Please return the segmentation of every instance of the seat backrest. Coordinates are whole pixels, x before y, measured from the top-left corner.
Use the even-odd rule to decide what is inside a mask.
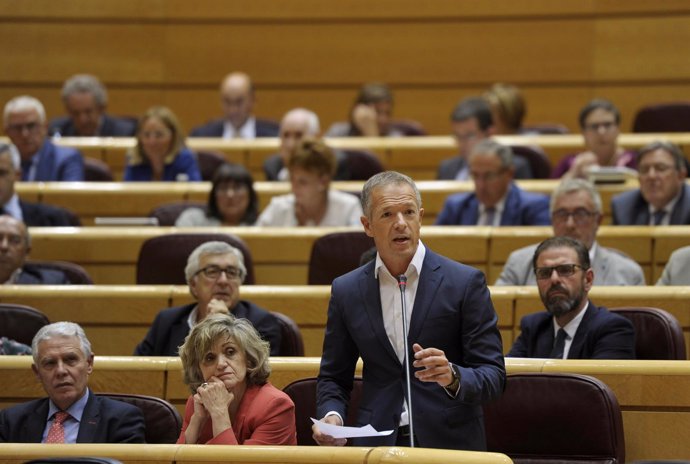
[[[0,304],[0,335],[30,346],[34,337],[40,328],[50,323],[48,317],[38,310],[28,306],[5,303]]]
[[[94,181],[107,182],[112,182],[114,179],[113,175],[107,163],[97,159],[88,157],[83,157],[84,165],[84,180],[90,182]]]
[[[644,132],[686,132],[690,131],[690,102],[673,102],[671,103],[665,103],[649,105],[641,108],[637,113],[634,119],[633,128],[633,132],[637,133]]]
[[[507,454],[515,464],[564,463],[611,463],[621,464],[625,462],[625,447],[622,416],[616,397],[607,385],[595,378],[574,374],[548,373],[523,373],[508,375],[505,391],[500,398],[484,406],[487,451]]]
[[[168,402],[160,398],[149,396],[133,394],[107,393],[99,393],[96,395],[125,402],[140,408],[144,416],[146,443],[153,444],[175,444],[179,436],[182,425],[182,419],[176,408]]]
[[[390,126],[393,129],[404,134],[406,136],[425,136],[426,132],[421,124],[417,121],[409,119],[398,119],[391,121]]]
[[[163,204],[158,206],[151,211],[148,216],[150,217],[157,218],[159,226],[174,226],[177,219],[183,211],[189,208],[194,207],[200,208],[205,210],[206,204],[202,202],[197,202],[181,201],[179,202],[172,202]]]
[[[570,132],[568,128],[564,125],[559,123],[543,123],[537,124],[523,126],[523,133],[537,133],[541,135],[552,135],[569,134]]]
[[[534,179],[546,179],[550,177],[551,171],[551,164],[548,157],[542,150],[537,147],[533,147],[520,145],[511,145],[510,147],[514,155],[525,158],[529,163],[532,173]]]
[[[313,244],[309,264],[308,284],[313,285],[330,285],[335,278],[359,267],[360,258],[363,253],[374,246],[373,238],[367,236],[364,232],[354,231],[327,234],[315,240]]]
[[[274,311],[270,312],[276,317],[281,330],[281,343],[279,351],[279,356],[304,356],[304,344],[301,332],[297,324],[289,317],[279,312]]]
[[[347,163],[348,169],[350,175],[349,180],[361,180],[365,181],[374,175],[384,171],[384,167],[378,158],[373,154],[367,151],[361,150],[344,150],[345,156],[345,162]]]
[[[214,174],[218,167],[226,162],[225,156],[222,152],[205,150],[196,152],[198,166],[201,174],[202,180],[207,181],[212,181]]]
[[[182,285],[186,284],[184,272],[188,257],[195,248],[203,243],[210,241],[223,241],[238,249],[242,252],[247,273],[244,284],[249,285],[254,284],[255,280],[252,256],[249,249],[242,239],[232,234],[212,233],[181,233],[162,235],[148,239],[142,244],[137,261],[137,284],[145,284],[152,285],[167,284]]]
[[[86,270],[78,264],[64,261],[48,261],[30,260],[25,263],[24,268],[29,269],[40,269],[57,270],[63,272],[66,276],[70,284],[77,285],[92,285],[93,281]]]
[[[99,457],[53,457],[51,458],[41,458],[28,461],[25,461],[24,464],[122,464],[122,461],[113,458]]]
[[[682,329],[677,319],[669,313],[661,309],[648,307],[617,307],[609,310],[625,317],[631,321],[635,330],[635,353],[637,359],[650,360],[686,360],[687,356],[685,342]]]
[[[316,378],[307,378],[294,381],[282,389],[293,401],[295,405],[295,415],[297,435],[297,445],[316,446],[316,442],[312,439],[312,423],[310,418],[317,418],[316,413]],[[362,390],[362,379],[357,377],[353,379],[353,388],[350,397],[347,416],[345,419],[345,425],[352,426],[356,425],[357,416]]]

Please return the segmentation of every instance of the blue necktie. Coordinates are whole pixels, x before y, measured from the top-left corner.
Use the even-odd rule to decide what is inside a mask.
[[[562,328],[560,328],[557,333],[556,339],[553,348],[549,357],[557,359],[562,359],[563,357],[565,342],[567,335],[566,331]]]

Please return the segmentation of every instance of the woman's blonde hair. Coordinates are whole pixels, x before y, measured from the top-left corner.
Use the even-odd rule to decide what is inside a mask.
[[[266,383],[271,371],[269,360],[270,351],[269,342],[263,340],[249,320],[242,318],[236,318],[230,314],[212,314],[196,325],[192,329],[179,349],[179,353],[183,367],[184,382],[194,394],[200,385],[206,381],[201,373],[200,364],[204,357],[220,339],[231,339],[245,355],[247,366],[246,385],[262,385]]]
[[[155,106],[148,109],[139,119],[136,137],[137,137],[137,144],[134,150],[130,154],[130,164],[135,165],[149,163],[140,140],[140,135],[146,121],[151,118],[155,118],[161,121],[171,132],[172,138],[170,150],[166,155],[164,160],[165,164],[170,164],[182,149],[185,141],[184,132],[175,114],[169,108],[162,106]]]

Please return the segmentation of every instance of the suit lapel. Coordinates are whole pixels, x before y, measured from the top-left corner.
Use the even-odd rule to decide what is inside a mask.
[[[534,354],[529,357],[542,358],[549,358],[555,342],[553,326],[553,317],[548,313],[545,321],[538,327],[537,331],[545,331],[545,336],[536,336],[536,345],[534,350]]]
[[[608,256],[603,251],[600,244],[597,244],[596,252],[594,256],[593,262],[593,266],[595,269],[595,282],[602,282],[606,280],[608,272],[609,267],[609,263]]]
[[[363,296],[363,300],[365,303],[365,310],[375,335],[380,341],[386,352],[396,363],[401,364],[385,330],[383,319],[381,302],[380,298],[379,283],[374,274],[375,260],[366,267],[359,280],[359,289]]]
[[[471,196],[468,201],[469,204],[465,214],[466,218],[461,220],[459,223],[461,225],[477,225],[479,218],[479,202],[475,195],[471,193]]]
[[[40,402],[36,409],[32,412],[31,419],[25,422],[24,426],[25,432],[21,435],[29,438],[30,442],[40,443],[47,423],[47,419],[49,404],[49,402],[47,398]]]
[[[94,443],[100,420],[99,403],[101,402],[89,388],[89,397],[83,412],[81,421],[79,425],[79,429],[77,439],[77,443]]]
[[[441,273],[436,271],[441,267],[436,255],[427,248],[417,289],[414,306],[412,311],[408,336],[408,344],[411,347],[415,340],[419,339],[420,333],[432,304],[437,289],[441,281]]]
[[[520,211],[519,198],[516,186],[511,184],[507,194],[499,224],[503,226],[504,225],[515,225],[520,223],[515,218],[515,214]]]
[[[690,202],[688,196],[688,191],[684,182],[681,187],[681,194],[673,209],[671,213],[670,220],[670,225],[677,224],[684,225],[688,223],[688,216],[690,212]]]
[[[589,302],[585,310],[585,313],[578,327],[570,347],[567,358],[570,359],[579,359],[583,358],[584,343],[589,330],[589,326],[596,310],[596,308]]]

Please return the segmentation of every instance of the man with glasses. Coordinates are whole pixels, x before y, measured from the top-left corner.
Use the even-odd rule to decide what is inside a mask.
[[[47,136],[47,129],[45,109],[39,100],[29,96],[20,96],[12,99],[4,106],[4,130],[21,155],[21,181],[84,181],[84,167],[81,153],[73,148],[57,146],[53,144]]]
[[[551,198],[550,209],[554,237],[569,237],[582,243],[589,251],[589,256],[594,272],[594,285],[645,285],[644,273],[637,263],[620,251],[602,246],[596,242],[596,235],[602,219],[602,204],[600,195],[591,183],[582,179],[563,180],[554,191]],[[531,259],[537,247],[537,243],[519,249],[511,253],[495,285],[534,285],[536,281]]]
[[[277,319],[268,311],[240,298],[240,286],[246,275],[246,269],[241,251],[224,242],[212,241],[198,246],[189,256],[185,270],[185,274],[191,295],[196,299],[196,303],[165,309],[159,312],[145,338],[135,349],[134,354],[145,356],[177,356],[179,347],[193,326],[211,314],[218,313],[232,313],[235,317],[248,319],[254,326],[264,339],[270,343],[271,355],[278,355],[281,341],[281,334]]]
[[[684,155],[678,147],[670,142],[656,141],[642,148],[638,156],[638,168],[640,188],[617,195],[612,200],[613,225],[679,225],[690,224],[690,192],[685,183],[687,173]]]
[[[484,139],[473,147],[468,161],[470,177],[474,182],[474,193],[460,193],[449,196],[436,220],[436,225],[475,225],[498,226],[540,225],[550,225],[548,212],[548,196],[522,191],[513,181],[515,171],[513,154],[510,148],[502,145],[490,139]]]
[[[489,103],[481,97],[469,97],[459,102],[451,114],[451,120],[453,136],[456,140],[458,147],[458,155],[440,162],[437,176],[437,180],[470,180],[468,158],[473,148],[477,143],[494,135],[496,131]],[[515,157],[514,161],[515,171],[515,178],[522,179],[529,179],[533,177],[529,164],[523,157]]]
[[[606,308],[594,306],[587,298],[593,283],[594,272],[590,265],[589,252],[583,244],[569,237],[553,237],[542,242],[537,248],[532,258],[539,295],[547,311],[527,315],[522,318],[520,325],[521,332],[507,356],[514,357],[572,359],[635,359],[635,335],[633,326],[628,319],[610,312]]]

